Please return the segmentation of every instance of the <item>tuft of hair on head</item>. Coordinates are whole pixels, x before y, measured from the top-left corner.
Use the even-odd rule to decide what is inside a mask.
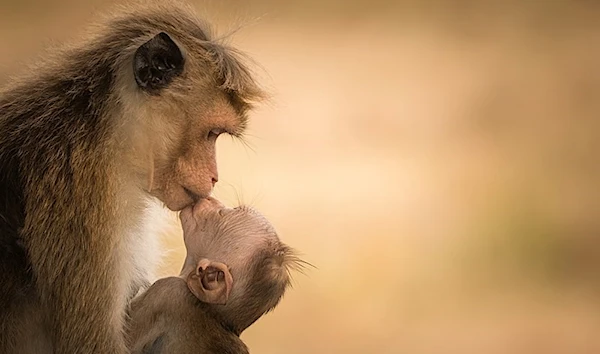
[[[200,32],[194,34],[198,43],[206,50],[207,58],[215,69],[219,86],[229,97],[236,109],[241,112],[249,111],[257,103],[267,100],[269,96],[255,79],[255,74],[248,65],[259,66],[251,58],[242,52],[226,43],[225,37],[218,37],[214,27],[203,19],[192,5],[178,0],[131,0],[116,7],[114,12],[107,15],[102,22],[104,27],[120,23],[126,25],[132,21],[142,21],[149,24],[166,24],[168,30],[174,25],[184,28],[200,28]],[[176,28],[172,28],[174,32],[178,32]]]
[[[217,74],[221,81],[221,88],[227,91],[235,92],[247,105],[267,98],[266,94],[258,85],[254,78],[254,76],[246,64],[248,60],[246,55],[234,48],[218,42],[213,42],[214,45],[207,48],[214,64],[219,70]]]
[[[280,248],[277,251],[275,256],[278,263],[283,271],[281,274],[287,278],[284,280],[286,283],[286,287],[293,287],[293,273],[299,273],[305,275],[308,268],[312,268],[316,269],[316,267],[310,263],[300,258],[300,254],[296,250],[291,247],[284,244],[281,244]]]
[[[237,50],[230,45],[236,34],[247,28],[255,25],[263,20],[268,14],[264,13],[260,15],[251,16],[248,14],[234,16],[233,23],[226,24],[227,28],[224,32],[217,34],[214,30],[213,33],[212,41],[222,47],[231,55],[230,59],[235,59],[234,66],[223,65],[234,70],[231,71],[236,73],[235,64],[244,63],[242,70],[247,72],[252,77],[257,77],[257,70],[268,77],[270,77],[268,71],[259,63],[245,53]],[[248,87],[247,93],[254,99],[258,99],[262,103],[269,102],[272,97],[272,93],[267,91],[266,87],[259,87]],[[237,87],[236,80],[231,80],[228,84],[232,84]],[[204,12],[210,12],[206,8]],[[252,70],[248,70],[251,66]],[[258,90],[253,89],[258,88]]]

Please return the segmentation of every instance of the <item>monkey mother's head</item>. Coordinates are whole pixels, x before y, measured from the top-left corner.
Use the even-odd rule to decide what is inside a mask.
[[[169,209],[177,211],[209,195],[218,179],[215,144],[219,135],[225,133],[239,137],[244,131],[251,103],[263,96],[248,70],[234,50],[211,38],[207,26],[186,9],[168,4],[139,9],[130,15],[122,15],[109,21],[112,37],[102,40],[115,42],[115,48],[126,44],[117,57],[115,70],[116,102],[124,121],[119,127],[121,140],[131,144],[127,150],[131,156],[129,163],[140,180],[141,186],[151,194],[164,202]]]

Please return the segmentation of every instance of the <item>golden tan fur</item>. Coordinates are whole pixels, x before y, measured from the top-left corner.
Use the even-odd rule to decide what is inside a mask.
[[[158,200],[172,210],[179,210],[210,193],[218,177],[215,158],[213,129],[238,135],[243,132],[250,103],[261,95],[248,71],[229,49],[211,40],[205,25],[185,7],[164,3],[117,14],[101,25],[85,40],[58,51],[36,67],[35,71],[15,79],[0,93],[0,353],[127,353],[123,338],[124,310],[129,299],[151,276],[156,254],[156,239],[148,223]],[[133,77],[133,55],[138,47],[165,31],[185,54],[185,64],[182,73],[158,93],[150,94],[138,88]],[[33,336],[42,344],[28,347]]]

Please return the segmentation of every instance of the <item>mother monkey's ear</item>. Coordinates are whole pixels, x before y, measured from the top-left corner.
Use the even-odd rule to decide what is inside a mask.
[[[181,50],[166,32],[161,32],[139,47],[135,53],[133,62],[135,79],[140,88],[150,93],[156,93],[161,89],[167,86],[173,79],[182,73],[185,61]]]
[[[200,301],[212,304],[226,304],[229,298],[233,282],[232,276],[228,268],[225,264],[205,259],[199,261],[195,271],[188,276],[187,283],[190,290]]]

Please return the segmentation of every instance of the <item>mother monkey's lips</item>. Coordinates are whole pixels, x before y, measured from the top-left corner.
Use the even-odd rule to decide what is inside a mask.
[[[199,202],[198,201],[202,198],[199,195],[193,192],[189,189],[185,187],[183,187],[183,188],[185,192],[192,200],[194,204]]]

